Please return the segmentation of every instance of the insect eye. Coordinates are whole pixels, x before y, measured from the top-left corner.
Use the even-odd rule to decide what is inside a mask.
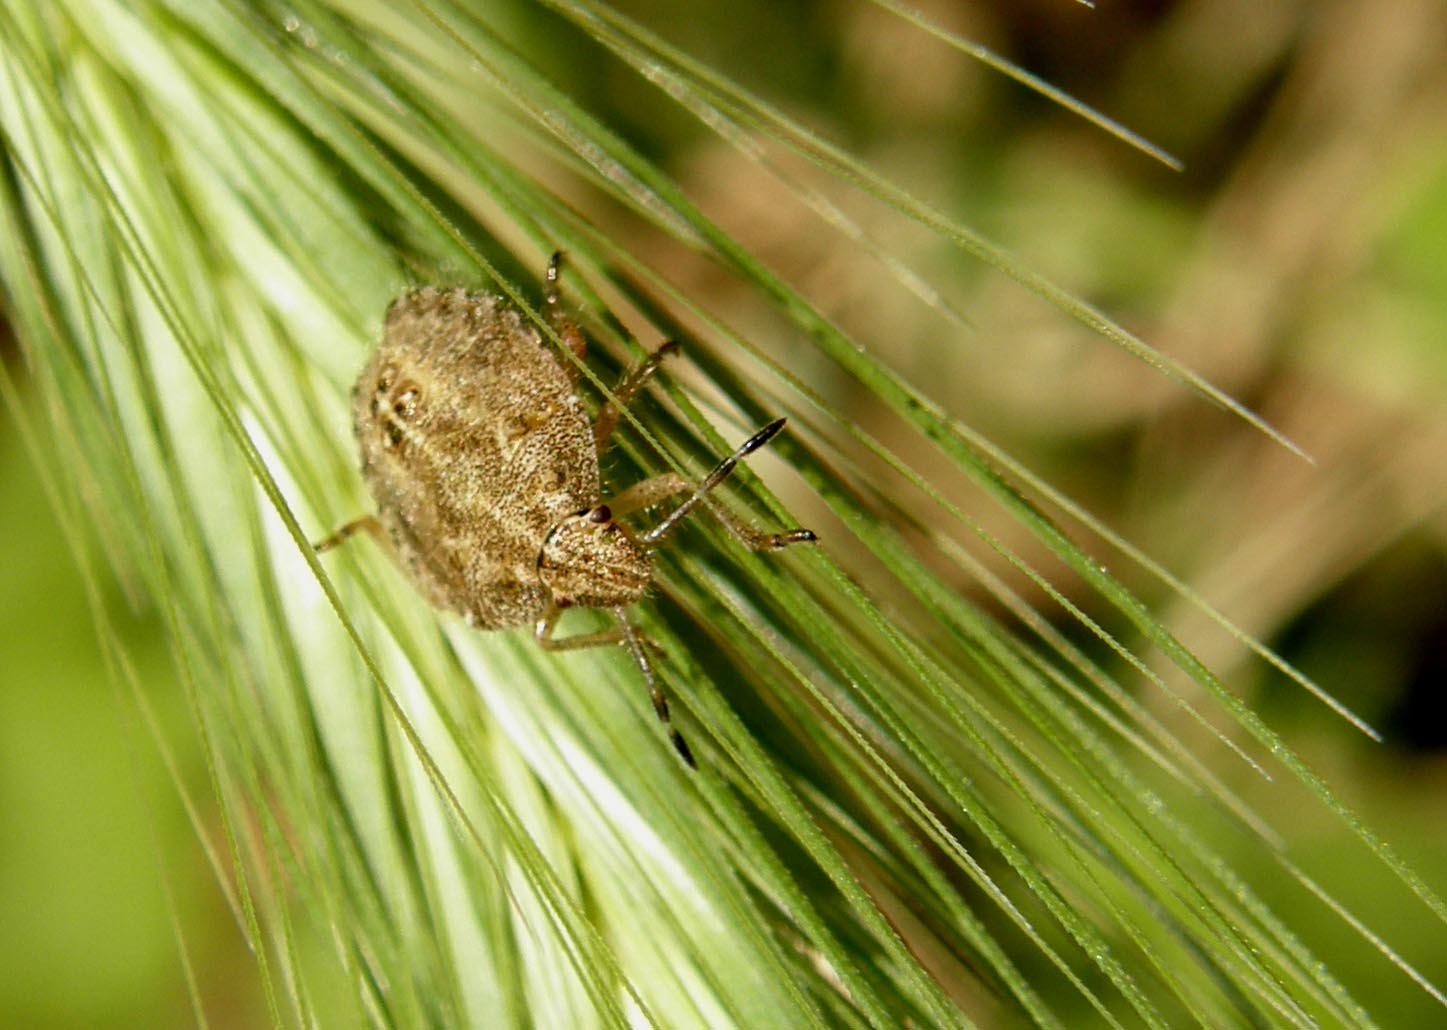
[[[588,512],[588,516],[591,522],[600,524],[609,522],[612,518],[612,514],[610,508],[606,505],[599,505]]]

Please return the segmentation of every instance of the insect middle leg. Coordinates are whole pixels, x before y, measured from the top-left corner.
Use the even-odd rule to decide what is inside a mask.
[[[581,329],[566,311],[562,303],[559,281],[563,259],[562,251],[555,251],[551,257],[545,278],[544,314],[548,323],[578,360],[582,361],[586,353],[586,338]]]
[[[641,362],[626,373],[612,391],[612,398],[606,401],[599,410],[593,426],[595,445],[599,455],[603,453],[620,418],[622,410],[645,384],[666,358],[679,352],[679,343],[674,339],[663,343]]]
[[[612,398],[604,403],[596,416],[593,429],[596,449],[601,454],[606,447],[624,408],[657,369],[663,360],[679,351],[678,341],[670,340],[661,345],[640,363],[628,371],[612,391]],[[564,254],[558,250],[552,255],[546,275],[544,313],[548,323],[581,362],[586,352],[586,338],[563,306],[559,282]]]

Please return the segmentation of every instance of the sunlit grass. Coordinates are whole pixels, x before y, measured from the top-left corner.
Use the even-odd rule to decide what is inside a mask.
[[[275,1023],[582,1026],[957,1025],[962,1022],[1371,1024],[1329,963],[1228,860],[1242,846],[1279,852],[1291,819],[1249,807],[1240,777],[1282,776],[1356,833],[1419,898],[1424,918],[1447,918],[1443,902],[1091,551],[1096,537],[1145,558],[939,406],[718,224],[659,166],[547,77],[487,19],[461,4],[132,5],[72,0],[0,28],[0,120],[5,138],[0,274],[48,420],[29,431],[75,537],[88,517],[119,577],[161,613],[175,656],[174,684],[130,681],[118,637],[100,612],[102,646],[139,711],[158,689],[187,697],[220,825],[195,817]],[[410,283],[448,281],[501,292],[535,315],[538,275],[556,246],[570,255],[569,294],[597,342],[581,380],[596,403],[625,364],[663,337],[681,338],[685,358],[629,414],[605,473],[615,488],[668,468],[696,476],[765,419],[787,413],[791,429],[726,498],[762,525],[819,524],[823,546],[764,557],[742,551],[711,519],[694,518],[661,553],[658,591],[637,611],[702,769],[682,768],[652,718],[637,671],[621,653],[541,654],[524,633],[481,635],[429,610],[380,551],[360,542],[320,559],[307,543],[369,506],[354,465],[345,398],[390,298]],[[953,319],[941,295],[832,197],[848,186],[1002,273],[1129,353],[1290,447],[1264,420],[975,232],[731,80],[713,73],[601,4],[550,3],[780,182],[896,284]],[[776,319],[763,340],[642,255],[668,248],[709,262]],[[973,504],[1003,512],[1042,563],[990,528]],[[860,410],[848,410],[798,369],[852,384]],[[997,571],[1027,582],[1059,611],[1037,612]],[[1163,695],[1188,717],[1173,730],[1141,698]],[[1285,664],[1213,612],[1234,638]],[[1184,583],[1145,563],[1194,604]],[[954,586],[976,582],[987,607]]]

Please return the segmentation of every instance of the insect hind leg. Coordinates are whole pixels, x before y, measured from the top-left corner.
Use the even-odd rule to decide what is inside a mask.
[[[338,547],[360,532],[368,534],[385,548],[391,549],[392,543],[382,524],[375,516],[368,515],[350,521],[337,528],[328,536],[312,545],[316,553],[323,553]]]

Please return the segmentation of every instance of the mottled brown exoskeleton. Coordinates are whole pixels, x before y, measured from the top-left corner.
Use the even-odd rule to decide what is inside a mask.
[[[370,533],[394,553],[400,565],[434,605],[460,613],[473,627],[498,630],[532,623],[536,642],[551,651],[620,643],[628,648],[648,683],[655,711],[685,762],[695,761],[671,719],[640,637],[624,610],[642,598],[653,576],[650,552],[697,504],[705,503],[735,536],[752,549],[775,549],[816,538],[810,530],[758,534],[706,496],[744,457],[774,436],[786,423],[782,417],[761,429],[697,484],[671,472],[638,483],[603,503],[598,458],[610,440],[621,410],[676,345],[667,342],[625,376],[591,422],[576,390],[574,367],[524,318],[496,295],[423,287],[400,296],[388,309],[381,342],[353,389],[353,418],[366,480],[378,512],[347,524],[316,546],[326,551],[360,530]],[[561,611],[576,606],[610,609],[619,621],[615,629],[560,639],[553,636]],[[581,331],[564,315],[557,286],[561,255],[554,255],[547,274],[546,315],[559,336],[580,359],[587,347]],[[689,495],[657,525],[640,533],[616,520],[684,492]]]

